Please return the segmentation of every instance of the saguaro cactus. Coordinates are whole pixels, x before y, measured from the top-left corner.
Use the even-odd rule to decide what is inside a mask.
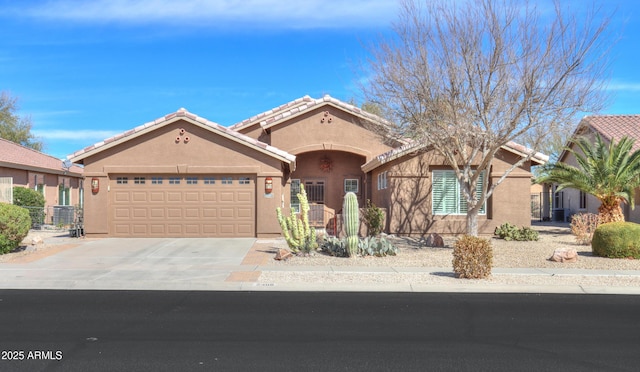
[[[356,257],[358,250],[359,208],[357,197],[354,192],[349,192],[344,196],[343,213],[343,220],[346,236],[346,246],[349,257]]]
[[[315,229],[309,226],[308,212],[310,210],[304,185],[300,184],[300,191],[297,195],[300,202],[300,218],[292,211],[290,216],[286,217],[282,214],[281,208],[276,208],[276,213],[285,239],[290,249],[295,253],[302,251],[307,253],[316,248],[317,248],[316,234]]]

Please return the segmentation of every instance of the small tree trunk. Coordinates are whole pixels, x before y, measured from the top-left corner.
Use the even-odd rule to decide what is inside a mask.
[[[473,208],[467,211],[466,222],[466,234],[469,235],[474,236],[478,236],[478,208]]]

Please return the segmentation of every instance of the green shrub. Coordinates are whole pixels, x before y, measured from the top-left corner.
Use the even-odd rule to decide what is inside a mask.
[[[505,223],[495,229],[494,234],[500,238],[509,241],[513,240],[518,241],[537,241],[539,238],[539,233],[535,230],[529,227],[524,226],[521,228],[509,223]]]
[[[596,228],[591,242],[593,255],[611,258],[633,258],[640,259],[640,224],[628,222],[613,222],[600,225]]]
[[[45,206],[45,200],[43,195],[35,190],[23,187],[17,186],[13,188],[13,204],[18,206],[29,207],[41,207],[41,208]]]
[[[384,214],[383,210],[377,207],[371,200],[367,200],[366,207],[364,211],[363,218],[365,224],[367,228],[367,236],[377,236],[383,231],[384,227],[383,225],[384,221]]]
[[[0,203],[0,254],[8,253],[16,249],[20,243],[28,234],[31,224],[31,219],[27,210],[21,207],[9,204]]]
[[[453,266],[454,272],[458,278],[480,279],[488,277],[491,273],[491,269],[493,260],[492,246],[489,240],[473,236],[465,235],[455,242],[453,252]]]
[[[572,216],[571,221],[571,231],[575,238],[578,243],[584,245],[590,244],[594,233],[598,225],[599,219],[598,214],[589,213],[579,213]]]

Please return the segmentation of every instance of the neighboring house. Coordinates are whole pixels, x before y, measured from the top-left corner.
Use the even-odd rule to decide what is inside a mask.
[[[66,169],[63,161],[54,157],[0,138],[0,178],[11,179],[12,185],[33,189],[41,193],[45,199],[45,206],[47,214],[45,223],[55,223],[59,221],[53,221],[55,206],[80,206],[82,202],[82,179],[83,169],[75,164]]]
[[[636,140],[632,151],[640,150],[640,115],[593,115],[582,118],[572,138],[583,136],[594,139],[597,132],[607,144],[612,140],[617,141],[626,136]],[[555,220],[563,219],[568,222],[571,215],[585,212],[597,214],[600,201],[593,196],[574,189],[565,189],[552,195],[552,207]],[[632,210],[628,204],[624,203],[622,207],[626,220],[640,223],[640,189],[636,189],[634,197],[636,208]],[[576,158],[570,151],[564,150],[557,161],[577,166]],[[575,150],[575,145],[570,142],[566,145]],[[554,191],[554,185],[548,186]]]
[[[275,207],[283,207],[286,213],[299,208],[296,195],[301,185],[305,186],[312,207],[311,220],[315,226],[331,227],[333,218],[341,212],[344,193],[354,191],[363,207],[368,198],[388,210],[387,231],[397,234],[464,233],[464,213],[459,207],[437,203],[439,209],[433,214],[430,193],[433,178],[438,180],[442,196],[450,197],[449,186],[456,187],[441,160],[435,158],[425,149],[410,148],[408,144],[381,137],[373,128],[384,124],[383,119],[328,96],[318,99],[306,96],[226,128],[192,114],[183,109],[79,151],[69,156],[70,161],[84,164],[86,184],[94,183],[96,189],[85,194],[85,232],[91,236],[237,236],[254,237],[277,236],[282,233],[275,217]],[[544,162],[543,157],[536,157],[512,173],[497,190],[486,206],[480,226],[480,233],[492,233],[495,227],[505,221],[527,226],[530,222],[530,165]],[[501,151],[488,177],[495,178],[506,167],[524,156],[522,147],[511,143]]]

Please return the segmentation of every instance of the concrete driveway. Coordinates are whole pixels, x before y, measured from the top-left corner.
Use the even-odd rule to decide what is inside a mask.
[[[157,238],[141,239],[108,238],[95,240],[85,240],[77,239],[69,241],[76,246],[31,262],[0,263],[0,288],[81,289],[156,289],[160,290],[183,289],[209,289],[213,286],[220,285],[225,286],[225,281],[233,271],[242,270],[242,262],[256,240],[252,238],[217,239],[213,238]]]

